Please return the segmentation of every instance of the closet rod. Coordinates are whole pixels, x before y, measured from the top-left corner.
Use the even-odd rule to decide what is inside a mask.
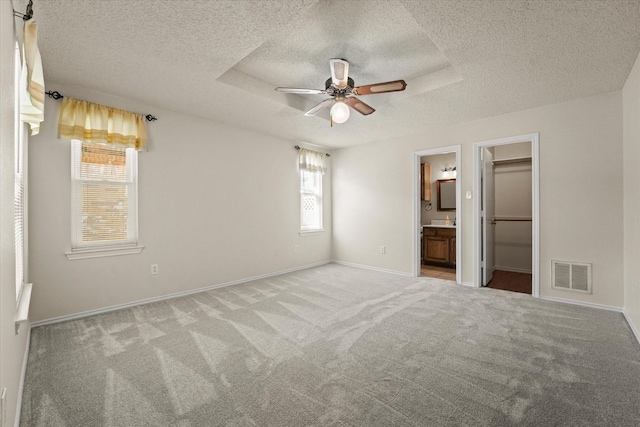
[[[496,160],[492,162],[494,167],[497,166],[506,164],[523,163],[529,163],[533,160],[532,159],[531,157],[524,157],[520,158],[516,158],[500,160]]]
[[[500,221],[510,221],[521,222],[532,221],[532,217],[493,217],[491,223],[491,224],[495,224]]]
[[[57,91],[48,91],[44,93],[50,98],[57,100],[64,98],[64,96]],[[143,115],[147,121],[151,122],[154,121],[158,120],[154,115],[148,114],[147,115]]]

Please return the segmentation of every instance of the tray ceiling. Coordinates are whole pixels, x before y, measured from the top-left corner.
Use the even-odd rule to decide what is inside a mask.
[[[34,0],[34,11],[46,80],[111,93],[167,109],[232,124],[297,141],[305,141],[336,148],[421,132],[431,127],[459,123],[621,89],[640,50],[640,0],[482,1],[431,0],[349,1],[325,0],[275,1],[133,0]],[[321,95],[307,96],[276,93],[275,86],[322,88],[329,75],[329,58],[345,58],[351,63],[350,75],[358,85],[400,79],[408,81],[407,91],[361,97],[378,111],[366,118],[354,112],[348,122],[330,128],[327,116],[305,117],[302,113],[323,99]],[[13,0],[15,10],[24,10],[27,0]]]

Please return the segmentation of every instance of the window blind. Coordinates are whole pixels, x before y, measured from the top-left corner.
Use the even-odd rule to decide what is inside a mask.
[[[24,248],[25,226],[25,185],[24,162],[24,128],[21,122],[19,128],[18,142],[16,145],[16,168],[14,190],[14,215],[15,237],[15,253],[16,275],[16,298],[18,301],[25,279],[25,273],[24,265],[25,253]]]
[[[14,219],[15,241],[15,268],[16,290],[16,301],[19,301],[25,280],[25,260],[26,256],[25,249],[26,223],[25,219],[26,205],[26,175],[25,171],[26,161],[26,141],[27,137],[24,126],[21,120],[20,111],[20,101],[22,94],[17,84],[15,90],[15,142],[14,147],[15,151],[14,180]],[[15,63],[14,75],[15,81],[19,80],[21,72],[21,58],[20,49],[17,41],[15,44]]]
[[[111,145],[90,143],[74,140],[72,154],[72,249],[84,248],[94,246],[132,244],[137,244],[137,220],[136,216],[137,180],[137,152],[132,148],[127,148]]]

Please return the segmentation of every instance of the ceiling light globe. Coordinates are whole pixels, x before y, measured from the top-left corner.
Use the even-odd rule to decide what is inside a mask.
[[[332,107],[330,112],[333,122],[338,123],[343,123],[347,121],[350,115],[350,109],[344,102],[340,102],[336,101]]]

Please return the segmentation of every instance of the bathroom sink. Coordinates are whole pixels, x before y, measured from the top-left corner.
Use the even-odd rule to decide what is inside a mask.
[[[433,219],[435,220],[431,220],[431,226],[453,226],[455,225],[455,221],[454,219],[450,219],[448,225],[446,219],[438,220],[437,220]]]

